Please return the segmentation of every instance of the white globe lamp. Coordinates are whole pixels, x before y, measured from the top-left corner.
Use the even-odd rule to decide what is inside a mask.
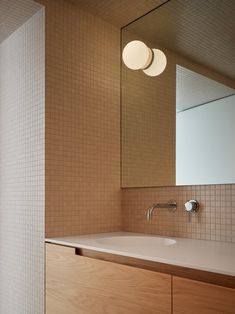
[[[150,49],[144,42],[137,40],[135,40],[130,42],[125,46],[123,50],[122,57],[124,64],[129,68],[133,70],[143,70],[144,73],[149,76],[156,76],[161,74],[165,70],[167,63],[167,59],[165,55],[161,50],[157,49]]]

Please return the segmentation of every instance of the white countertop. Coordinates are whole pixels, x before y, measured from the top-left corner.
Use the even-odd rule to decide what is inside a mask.
[[[114,233],[105,233],[67,237],[47,238],[46,242],[80,248],[84,248],[113,254],[131,257],[158,262],[201,270],[234,276],[235,276],[235,243],[188,239],[184,238],[166,237],[177,241],[175,244],[168,246],[154,246],[150,243],[149,245],[133,245],[131,246],[115,242],[115,244],[102,243],[96,242],[103,238],[129,236],[154,237],[158,237],[160,236],[149,234],[141,234],[125,232],[116,232]]]

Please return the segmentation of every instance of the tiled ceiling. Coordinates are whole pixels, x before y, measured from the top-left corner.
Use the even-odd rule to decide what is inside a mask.
[[[76,4],[83,9],[88,11],[93,14],[99,16],[103,19],[119,27],[124,26],[139,17],[169,0],[118,0],[120,1],[112,0],[64,0]],[[5,39],[33,15],[40,8],[39,4],[32,0],[0,0],[0,43]],[[36,1],[40,2],[42,1],[38,0]]]
[[[176,70],[176,106],[177,112],[191,108],[200,105],[233,95],[235,95],[235,90],[225,85],[215,81],[207,77],[181,66],[177,65]]]
[[[235,0],[207,0],[203,1],[187,0],[171,0],[142,18],[125,28],[125,29],[142,39],[155,43],[157,49],[157,46],[164,47],[193,61],[206,66],[230,78],[235,78]]]
[[[32,0],[0,0],[0,43],[23,24],[42,7],[40,5]]]
[[[166,2],[168,3],[153,11],[129,26],[128,30],[139,35],[141,37],[163,46],[199,63],[205,64],[219,72],[226,75],[231,78],[235,76],[235,39],[235,0],[209,0],[205,1],[183,0],[118,0],[63,0],[73,3],[86,10],[120,27],[124,26],[153,9]],[[0,42],[4,40],[40,8],[40,5],[32,0],[0,0]]]
[[[99,16],[105,20],[120,27],[122,27],[126,25],[144,14],[157,7],[161,4],[167,2],[167,0],[66,0],[78,4],[82,8],[86,10],[91,12],[91,13]]]

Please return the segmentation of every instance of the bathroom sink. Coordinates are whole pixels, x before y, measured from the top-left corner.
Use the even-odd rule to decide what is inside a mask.
[[[96,242],[100,244],[107,245],[115,246],[115,245],[123,247],[137,247],[142,246],[140,247],[153,246],[151,247],[161,246],[161,247],[174,245],[177,242],[174,240],[169,238],[153,236],[113,236],[111,237],[107,237],[96,239]]]

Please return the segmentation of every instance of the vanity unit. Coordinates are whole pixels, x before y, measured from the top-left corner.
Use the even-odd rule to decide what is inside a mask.
[[[173,238],[169,239],[165,238],[127,233],[115,233],[73,237],[47,239],[46,248],[46,314],[74,314],[136,314],[140,313],[147,314],[189,314],[235,314],[235,244],[218,242]]]

